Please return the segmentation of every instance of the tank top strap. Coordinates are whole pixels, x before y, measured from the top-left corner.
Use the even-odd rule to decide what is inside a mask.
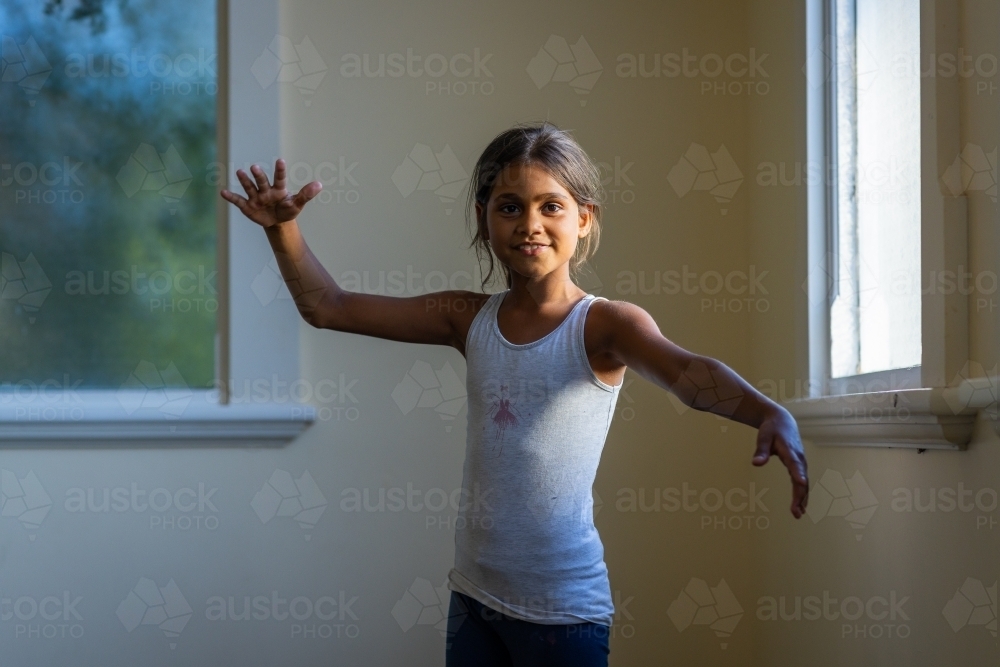
[[[593,301],[594,296],[588,293],[577,303],[569,316],[573,320],[572,322],[573,328],[577,328],[582,327],[585,321],[587,312],[590,304],[588,302]]]
[[[616,393],[622,386],[621,382],[617,385],[610,385],[600,380],[594,372],[589,359],[586,348],[585,333],[586,316],[595,301],[602,300],[608,301],[607,298],[587,293],[583,300],[589,303],[578,304],[578,309],[570,316],[574,318],[571,329],[567,333],[570,337],[570,343],[579,367],[584,375],[606,391]]]
[[[582,341],[582,330],[585,324],[587,312],[594,301],[601,299],[608,300],[601,297],[587,293],[581,300],[575,308],[570,317],[574,319],[572,323],[574,329],[579,329],[580,340]]]
[[[505,292],[501,291],[490,295],[476,314],[471,324],[468,336],[470,339],[476,336],[479,336],[481,331],[488,335],[496,316],[495,314]]]

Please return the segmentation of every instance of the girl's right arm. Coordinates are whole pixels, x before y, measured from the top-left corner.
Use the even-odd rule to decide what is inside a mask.
[[[360,334],[404,342],[449,345],[464,353],[465,333],[484,295],[461,290],[451,290],[403,298],[346,291],[340,288],[311,251],[302,236],[296,218],[306,203],[318,194],[322,187],[320,182],[309,183],[293,196],[287,192],[285,162],[279,159],[275,164],[274,185],[269,184],[266,175],[258,165],[251,166],[254,181],[242,170],[237,170],[237,176],[247,193],[247,199],[224,189],[220,196],[238,207],[244,215],[264,228],[286,285],[303,319],[314,327]]]

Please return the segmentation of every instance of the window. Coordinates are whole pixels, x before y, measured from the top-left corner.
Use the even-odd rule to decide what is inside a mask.
[[[58,188],[54,181],[83,182],[66,205],[41,191],[31,203],[18,207],[17,194],[0,186],[0,249],[4,254],[0,324],[30,338],[32,357],[6,356],[22,366],[13,379],[34,378],[0,394],[0,438],[8,443],[45,441],[234,442],[282,445],[314,421],[312,406],[255,394],[254,402],[228,404],[228,388],[258,382],[284,388],[299,380],[298,338],[301,320],[289,299],[264,306],[252,290],[253,281],[273,256],[265,237],[216,195],[222,179],[235,184],[235,165],[264,164],[280,153],[279,85],[266,86],[255,79],[250,67],[279,32],[277,0],[259,0],[251,13],[224,1],[191,0],[178,6],[142,0],[91,1],[70,5],[54,0],[39,8],[4,5],[1,92],[4,102],[1,155],[10,156],[7,127],[32,112],[42,144],[67,154],[52,160],[38,148],[17,160],[35,163],[36,177],[25,166],[20,174],[39,188]],[[71,62],[100,72],[107,54],[128,53],[128,60],[109,58],[110,76],[65,75]],[[114,67],[135,73],[132,56],[165,54],[145,62],[152,75],[114,78]],[[216,302],[196,311],[194,302],[213,282]],[[116,279],[114,270],[128,271],[128,294],[115,294]],[[81,108],[94,114],[93,106],[101,117],[58,116],[60,109]],[[191,300],[188,306],[150,302],[160,297]],[[100,340],[131,326],[132,335],[110,342]],[[19,225],[10,210],[47,227]],[[50,316],[84,333],[46,325]],[[73,296],[74,315],[54,306]],[[104,271],[109,271],[107,294],[70,294],[66,291],[104,292]],[[43,51],[46,40],[59,41],[51,58]],[[100,234],[83,236],[80,227],[98,225]],[[119,97],[130,114],[116,119]],[[128,350],[139,350],[141,363],[126,359]],[[59,33],[47,36],[42,27],[48,20]],[[67,377],[62,364],[88,378]],[[74,335],[90,336],[93,342],[74,343]],[[46,360],[46,354],[64,355],[65,362]],[[161,119],[164,108],[178,117]],[[113,246],[118,254],[100,255]]]
[[[921,348],[920,253],[920,100],[919,58],[920,14],[919,0],[832,0],[831,45],[835,67],[831,68],[827,129],[832,160],[828,224],[833,272],[830,312],[830,379],[834,379],[920,365]]]
[[[216,258],[216,185],[207,177],[216,158],[216,37],[214,0],[186,0],[181,3],[99,2],[67,7],[60,2],[0,4],[0,24],[4,26],[1,99],[6,121],[0,125],[0,208],[3,287],[0,296],[0,382],[23,393],[44,384],[83,389],[118,389],[128,383],[161,383],[169,389],[210,388],[216,378],[215,339],[218,292]]]
[[[937,0],[806,0],[806,120],[808,161],[823,166],[827,177],[807,183],[807,333],[809,397],[785,403],[798,422],[804,440],[816,444],[961,449],[969,442],[978,412],[996,403],[996,378],[971,377],[968,353],[968,290],[954,287],[969,265],[966,193],[945,175],[960,153],[959,77],[954,66],[960,53],[957,5]]]

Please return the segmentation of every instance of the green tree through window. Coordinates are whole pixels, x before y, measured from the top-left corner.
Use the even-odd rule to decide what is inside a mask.
[[[43,384],[117,389],[154,368],[166,385],[209,388],[214,380],[216,312],[219,307],[215,260],[216,226],[216,179],[226,174],[216,162],[216,15],[213,1],[156,2],[148,0],[84,0],[78,4],[0,2],[2,53],[0,84],[0,390]]]

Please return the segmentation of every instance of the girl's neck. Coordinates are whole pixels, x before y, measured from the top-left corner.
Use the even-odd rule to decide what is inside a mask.
[[[557,305],[577,301],[587,293],[576,285],[568,276],[563,278],[553,277],[547,277],[539,281],[533,281],[520,276],[513,276],[510,292],[505,301],[510,302],[510,306],[519,310],[523,309],[528,310],[543,309],[551,305]]]

